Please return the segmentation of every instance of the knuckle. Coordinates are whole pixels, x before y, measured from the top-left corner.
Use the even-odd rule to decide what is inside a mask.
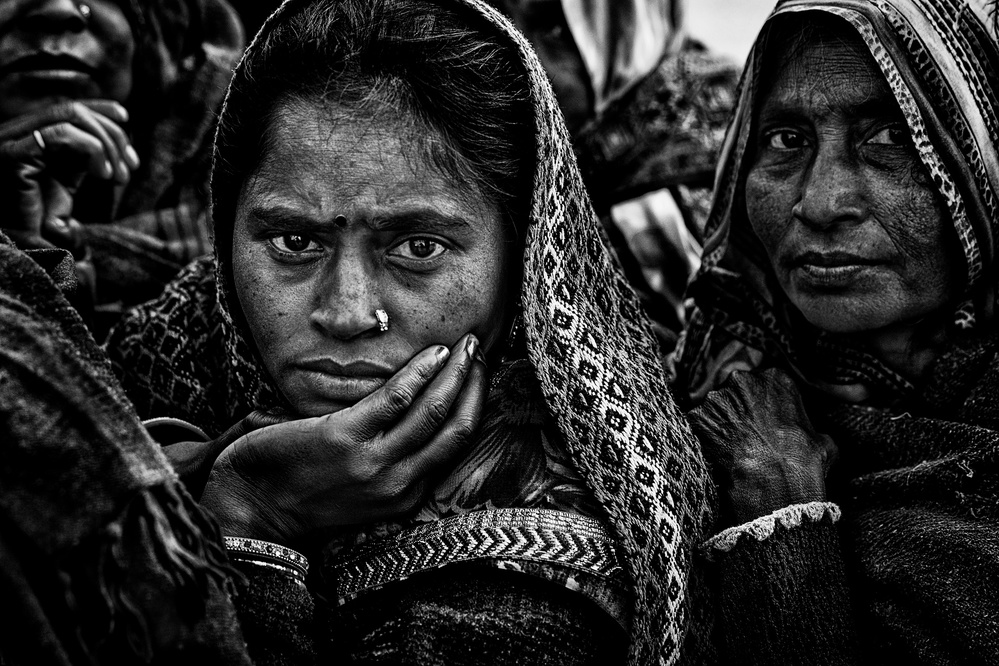
[[[66,122],[60,122],[49,126],[46,130],[47,138],[52,142],[61,144],[68,142],[70,131],[70,124]]]
[[[463,443],[471,439],[475,432],[477,424],[474,419],[465,417],[455,420],[452,425],[452,435],[458,443]]]
[[[382,475],[382,470],[380,466],[376,464],[367,457],[354,460],[347,468],[347,474],[357,483],[363,485],[370,485],[376,483]]]
[[[385,397],[389,407],[395,411],[405,409],[411,404],[413,397],[411,392],[404,387],[396,384],[390,386],[386,385],[385,390]]]
[[[63,122],[69,121],[80,116],[82,106],[79,102],[73,101],[68,101],[57,104],[52,108],[52,116],[56,121]]]
[[[425,409],[428,420],[433,424],[441,423],[447,416],[449,410],[448,406],[439,400],[430,400]]]

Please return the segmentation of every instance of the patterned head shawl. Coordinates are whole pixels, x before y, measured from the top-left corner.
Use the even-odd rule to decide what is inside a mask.
[[[655,69],[666,54],[678,50],[683,42],[683,0],[563,0],[562,5],[568,26],[587,70],[594,95],[595,115],[599,115],[611,103],[623,95]]]
[[[746,64],[736,116],[728,133],[717,171],[715,199],[708,223],[702,267],[688,290],[696,303],[686,330],[671,360],[677,386],[696,402],[735,370],[750,370],[764,363],[783,365],[807,382],[825,388],[850,401],[893,401],[912,392],[912,384],[871,356],[839,345],[805,322],[777,285],[764,250],[747,222],[743,190],[748,167],[746,155],[768,35],[775,17],[804,12],[819,12],[845,20],[865,42],[900,106],[919,155],[952,222],[966,264],[964,295],[954,314],[954,333],[993,326],[996,292],[996,224],[999,219],[999,154],[994,140],[999,134],[999,53],[994,22],[984,0],[789,0],[779,3],[760,34]]]
[[[606,513],[622,548],[634,590],[631,657],[634,664],[674,664],[684,637],[692,547],[699,537],[707,508],[705,468],[695,441],[669,395],[650,326],[604,244],[601,227],[586,196],[567,133],[546,75],[527,42],[500,14],[476,0],[451,0],[449,4],[485,35],[509,46],[522,66],[531,93],[537,142],[531,203],[525,232],[521,305],[527,362],[576,468]],[[233,292],[231,262],[232,202],[222,201],[213,181],[217,295],[203,293],[205,311],[191,313],[190,295],[178,289],[205,267],[196,265],[163,295],[160,306],[148,308],[112,335],[109,346],[119,354],[118,366],[142,377],[140,387],[126,379],[126,387],[141,413],[185,417],[210,431],[222,429],[254,408],[270,406],[282,400],[265,372]],[[287,0],[263,27],[236,68],[219,126],[244,103],[231,92],[249,77],[262,40],[287,17],[309,5],[309,0]],[[159,347],[150,354],[131,353],[154,328]],[[216,350],[206,340],[224,339],[224,369],[212,367]],[[217,140],[215,164],[227,159],[222,141]]]

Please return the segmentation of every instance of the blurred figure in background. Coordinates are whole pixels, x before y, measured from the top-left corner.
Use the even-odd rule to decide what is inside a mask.
[[[245,39],[238,17],[225,0],[4,0],[0,5],[0,227],[23,249],[58,246],[70,250],[76,260],[78,285],[73,299],[99,341],[124,308],[153,298],[184,264],[208,250],[207,185],[215,111]]]
[[[248,42],[254,37],[268,16],[281,4],[281,0],[231,0],[231,3],[240,15],[247,37]]]
[[[569,129],[587,188],[624,270],[655,324],[665,352],[671,349],[683,321],[682,299],[687,280],[699,266],[700,238],[708,210],[716,160],[733,105],[739,68],[733,63],[710,54],[702,44],[685,35],[683,0],[492,0],[506,12],[530,40],[550,78]]]

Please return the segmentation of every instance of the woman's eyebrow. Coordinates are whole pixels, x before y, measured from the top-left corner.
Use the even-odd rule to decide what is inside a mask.
[[[408,210],[399,210],[372,216],[370,226],[374,229],[380,231],[393,231],[417,229],[431,231],[445,231],[471,227],[467,219],[460,215],[447,214],[435,209],[427,208],[416,208]]]
[[[262,228],[273,231],[298,232],[315,232],[328,231],[332,225],[332,221],[319,220],[297,211],[282,207],[267,207],[260,206],[250,209],[247,219],[253,227]]]

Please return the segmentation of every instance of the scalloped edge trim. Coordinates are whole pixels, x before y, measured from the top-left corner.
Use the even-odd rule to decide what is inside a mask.
[[[804,522],[818,522],[828,516],[834,524],[841,518],[841,511],[837,504],[829,502],[811,502],[788,506],[749,522],[723,530],[705,542],[702,547],[710,559],[719,552],[729,552],[735,548],[741,537],[746,536],[762,541],[772,536],[778,524],[787,529],[798,527]]]

